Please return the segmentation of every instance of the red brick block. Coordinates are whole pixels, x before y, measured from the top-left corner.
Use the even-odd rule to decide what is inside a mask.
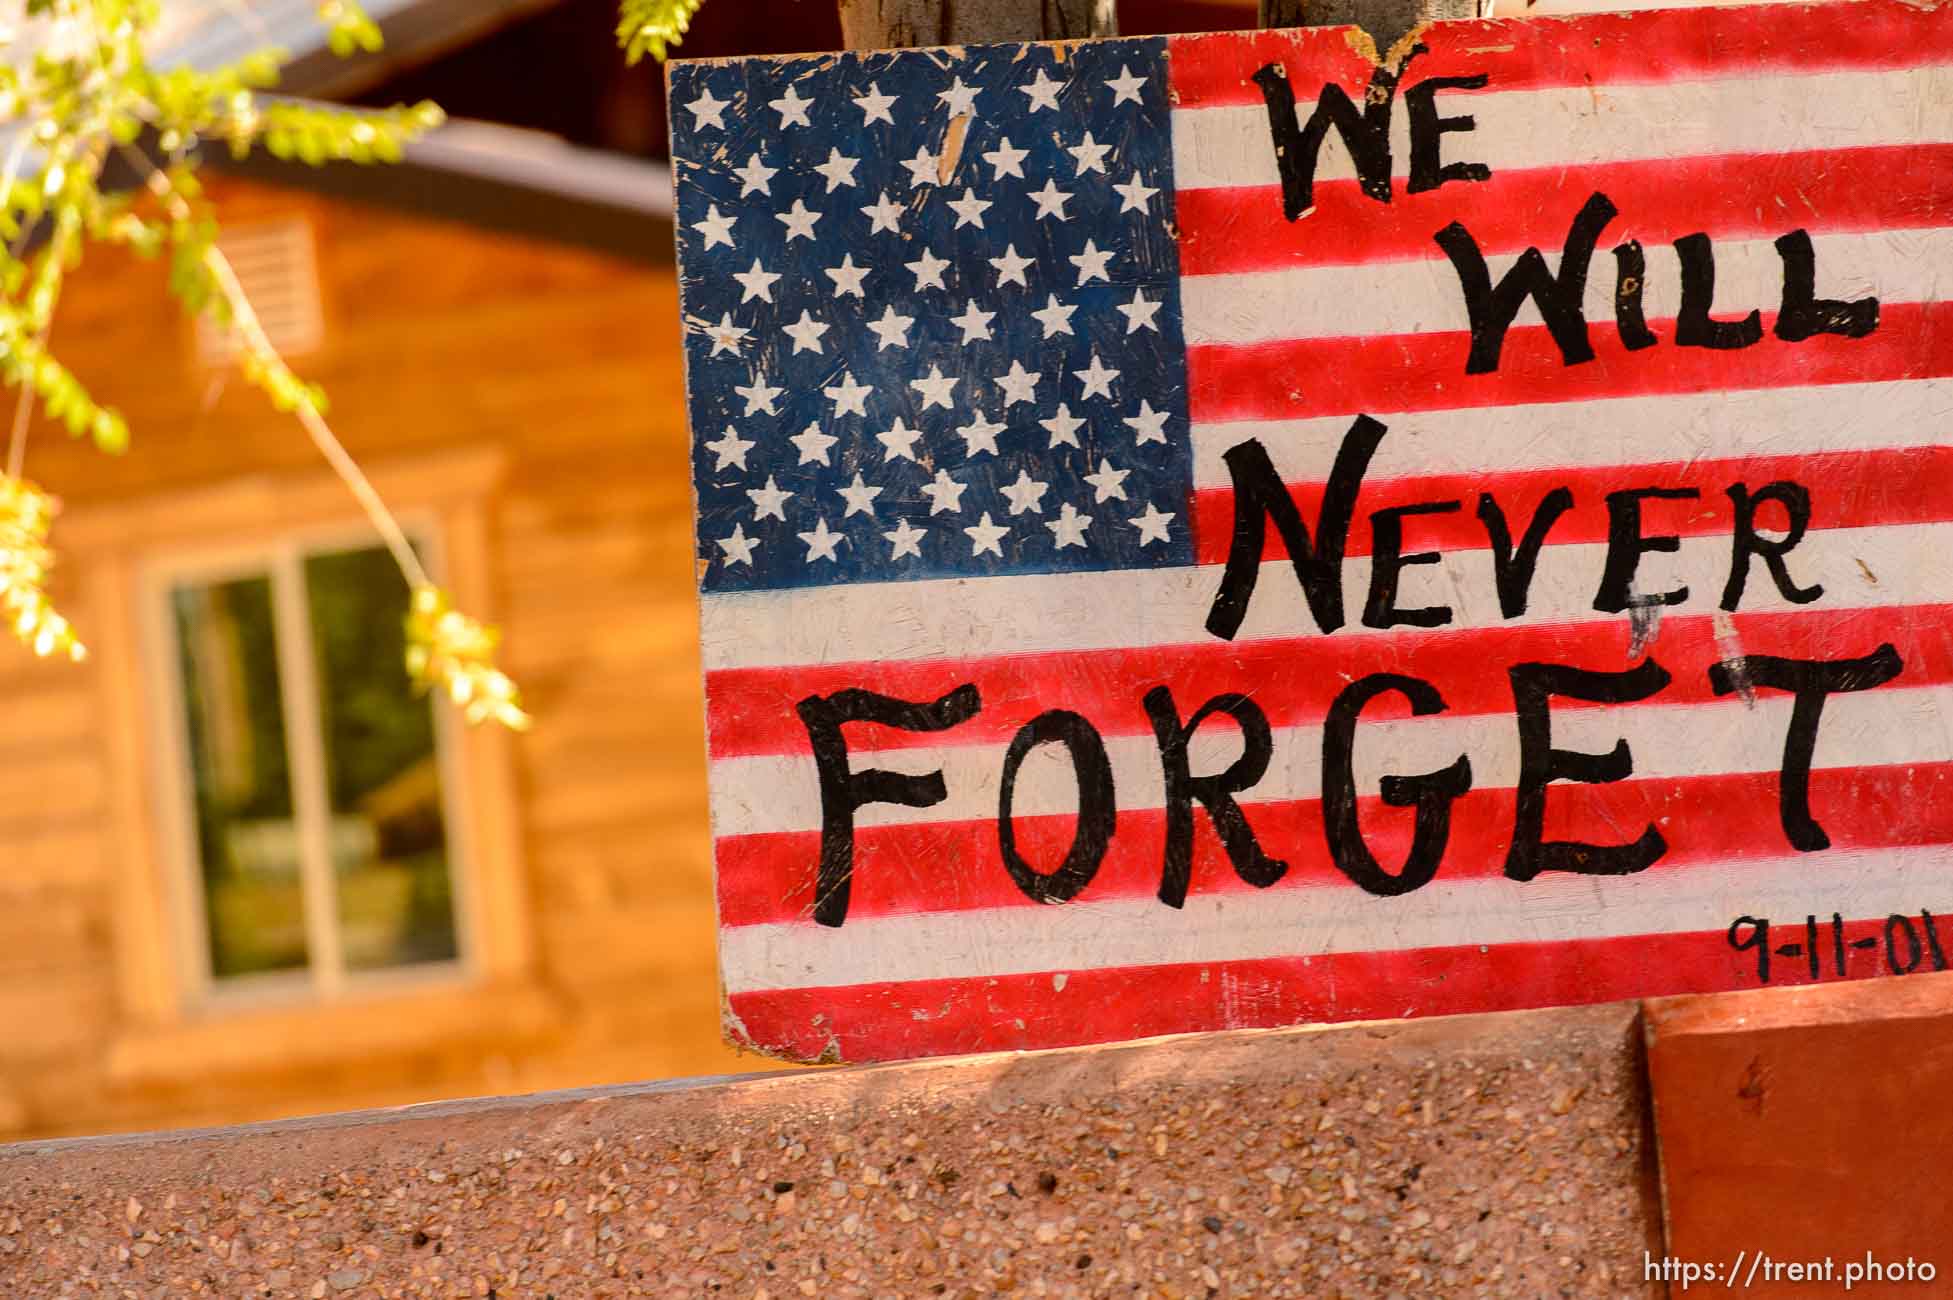
[[[1849,1265],[1899,1267],[1900,1282],[1863,1280],[1853,1290],[1896,1297],[1953,1295],[1953,1073],[1953,973],[1655,1000],[1643,1010],[1670,1257],[1717,1267],[1715,1285],[1758,1297],[1842,1294]],[[1797,1280],[1793,1265],[1828,1261],[1832,1276]]]

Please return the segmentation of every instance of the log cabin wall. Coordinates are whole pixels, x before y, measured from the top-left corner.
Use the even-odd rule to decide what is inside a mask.
[[[330,392],[335,430],[384,485],[394,467],[494,460],[493,484],[470,516],[482,546],[475,584],[506,633],[505,664],[523,686],[537,725],[508,744],[501,777],[463,792],[506,837],[507,962],[478,988],[354,997],[331,1009],[298,1004],[240,1012],[202,1009],[173,989],[168,890],[153,887],[156,792],[147,788],[141,706],[155,691],[129,653],[99,653],[82,666],[38,662],[8,640],[0,648],[0,1138],[226,1122],[421,1099],[762,1068],[719,1042],[685,423],[674,275],[664,266],[278,188],[230,180],[214,192],[228,227],[301,219],[312,231],[321,296],[322,345],[294,362]],[[85,636],[114,637],[130,618],[117,587],[96,580],[106,554],[140,558],[140,533],[207,499],[231,500],[246,533],[280,528],[275,491],[253,515],[251,484],[319,483],[320,461],[298,426],[238,380],[200,360],[196,332],[165,292],[165,265],[96,255],[70,281],[55,331],[58,354],[130,420],[134,445],[119,459],[97,453],[36,418],[26,472],[64,500],[55,595]],[[670,226],[646,221],[647,249],[667,247]]]

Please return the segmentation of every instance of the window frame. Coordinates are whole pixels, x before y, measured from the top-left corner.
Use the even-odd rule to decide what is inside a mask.
[[[164,551],[144,558],[138,573],[144,692],[157,702],[150,738],[166,871],[177,895],[173,905],[189,1000],[208,1009],[335,1001],[351,996],[467,981],[476,974],[477,927],[466,789],[458,761],[453,711],[423,697],[432,714],[457,949],[455,959],[372,971],[350,971],[344,966],[328,834],[329,794],[316,658],[305,586],[305,561],[313,555],[383,546],[370,524],[345,522],[282,530],[277,536],[223,545]],[[261,576],[269,580],[278,658],[276,667],[298,843],[307,955],[305,968],[219,979],[211,968],[209,917],[202,883],[203,865],[193,811],[195,798],[184,683],[172,621],[171,594],[179,584],[209,584]],[[428,511],[406,511],[399,518],[435,582],[444,581],[445,565],[438,520]]]
[[[167,819],[185,815],[188,804],[164,797],[172,782],[158,737],[171,735],[173,703],[148,664],[158,639],[147,629],[146,575],[151,571],[178,573],[197,558],[262,552],[286,539],[372,536],[341,481],[328,470],[258,474],[69,510],[55,524],[66,572],[81,587],[74,614],[88,642],[105,724],[101,738],[112,791],[109,833],[116,998],[121,1028],[110,1045],[109,1076],[120,1081],[193,1079],[218,1058],[239,1069],[435,1047],[488,1020],[530,1033],[554,1020],[554,999],[539,982],[522,842],[512,734],[496,726],[468,727],[436,703],[437,726],[450,736],[442,773],[454,860],[458,958],[441,966],[444,978],[386,978],[392,971],[346,981],[333,997],[299,997],[207,997],[209,952],[201,932],[200,863],[191,876]],[[369,459],[367,476],[420,539],[461,608],[493,621],[489,514],[507,465],[502,447],[471,446],[406,457]],[[377,1000],[392,1003],[399,1015],[371,1015]]]

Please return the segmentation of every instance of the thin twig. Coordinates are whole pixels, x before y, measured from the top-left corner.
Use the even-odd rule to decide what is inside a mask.
[[[9,444],[7,475],[18,480],[23,471],[26,434],[29,422],[32,391],[32,383],[25,380],[20,385]],[[21,259],[32,226],[24,222],[9,254],[16,263]],[[19,152],[18,148],[9,159],[3,194],[10,199]],[[49,331],[44,327],[39,336],[39,341],[44,344]],[[23,140],[27,133],[24,127],[21,134]]]
[[[31,379],[23,377],[10,432],[6,471],[9,478],[19,479],[23,473],[25,449],[30,423],[33,386]],[[105,157],[107,140],[105,135],[91,140],[80,159],[90,170],[91,177],[98,175]],[[44,256],[55,260],[55,276],[61,275],[60,260],[64,253],[58,226],[57,232]],[[50,309],[47,319],[42,322],[36,336],[36,346],[44,348],[51,334],[53,313]],[[31,228],[23,226],[11,255],[18,262]]]
[[[24,161],[26,150],[32,134],[30,128],[23,122],[16,132],[13,145],[9,152],[4,171],[4,190],[0,190],[0,197],[10,201],[14,184],[18,179],[20,168]]]
[[[404,532],[367,477],[329,427],[309,397],[297,401],[294,412],[321,454],[345,483],[379,533],[412,588],[432,585]],[[230,307],[234,324],[254,352],[284,365],[251,305],[228,259],[214,244],[205,250],[204,261],[222,288]]]
[[[31,411],[31,401],[33,390],[31,381],[24,379],[21,384],[11,429],[6,472],[9,478],[20,479],[24,468],[24,456]],[[44,346],[51,330],[51,322],[39,332],[37,343]]]
[[[323,457],[348,487],[412,587],[430,586],[431,582],[396,518],[307,396],[295,403],[295,414]],[[284,368],[285,364],[263,327],[228,258],[213,244],[204,251],[204,262],[223,293],[231,312],[232,325],[251,352]],[[145,173],[146,186],[164,202],[175,219],[188,222],[193,215],[188,205],[152,161],[138,151],[128,150]]]

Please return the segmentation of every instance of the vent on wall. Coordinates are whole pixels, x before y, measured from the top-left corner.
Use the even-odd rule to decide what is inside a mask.
[[[311,225],[304,218],[234,226],[223,230],[218,246],[231,264],[244,291],[274,347],[289,358],[317,349],[323,341],[323,321]],[[234,358],[237,348],[232,333],[199,316],[197,324],[197,348],[200,359],[207,364],[225,364]]]

